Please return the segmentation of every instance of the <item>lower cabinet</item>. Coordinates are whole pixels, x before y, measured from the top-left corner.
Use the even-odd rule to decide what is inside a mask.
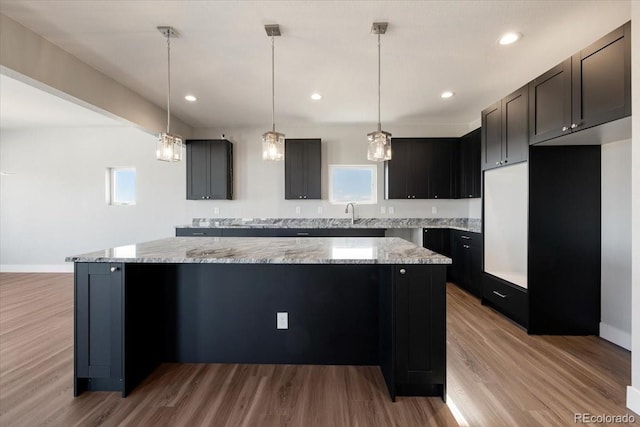
[[[397,395],[441,395],[444,399],[446,383],[446,353],[445,284],[446,266],[428,266],[408,265],[394,267],[395,293],[395,355],[395,379]]]
[[[526,328],[528,327],[528,295],[527,290],[518,286],[512,284],[488,273],[483,273],[483,282],[482,303],[492,306]]]
[[[479,233],[466,232],[457,230],[451,230],[451,254],[452,262],[450,276],[452,282],[479,297],[482,295],[482,235]]]
[[[423,231],[423,247],[448,257],[451,257],[450,232],[451,230],[447,228],[425,228]]]
[[[74,325],[75,331],[74,354],[74,393],[75,397],[86,390],[124,391],[123,378],[122,340],[123,332],[123,315],[122,306],[124,265],[119,263],[76,263],[74,291],[75,297]]]

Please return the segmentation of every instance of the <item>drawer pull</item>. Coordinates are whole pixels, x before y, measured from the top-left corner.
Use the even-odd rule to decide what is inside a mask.
[[[203,232],[192,232],[191,234],[194,236],[203,236],[206,234]]]
[[[468,245],[463,245],[463,248],[468,249],[471,247]]]
[[[506,295],[494,290],[493,293],[494,294],[504,299],[505,298],[507,298],[507,295]]]
[[[299,236],[309,236],[309,233],[307,232],[297,232],[296,235]]]
[[[118,271],[119,269],[119,267],[114,266],[110,268],[110,270],[112,273]]]
[[[406,269],[403,268],[399,270],[400,274],[402,275],[406,274]]]
[[[465,235],[463,235],[459,236],[463,239],[468,240],[472,239],[470,237]]]

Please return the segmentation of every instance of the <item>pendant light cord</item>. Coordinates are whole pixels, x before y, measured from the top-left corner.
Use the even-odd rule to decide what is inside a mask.
[[[381,76],[380,45],[380,35],[379,31],[377,35],[378,37],[378,132],[382,131],[381,130],[381,122],[380,118],[381,116],[380,112],[381,108],[380,106],[381,92],[380,85],[381,87]]]
[[[167,63],[168,65],[167,80],[167,134],[171,133],[170,132],[170,105],[171,95],[170,62],[170,30],[167,30],[167,55],[168,59]]]
[[[275,132],[275,92],[274,65],[275,58],[274,53],[274,41],[275,37],[272,35],[271,40],[272,38],[272,131]]]

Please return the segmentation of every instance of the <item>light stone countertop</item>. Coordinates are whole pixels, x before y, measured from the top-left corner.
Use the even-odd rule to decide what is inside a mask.
[[[176,228],[325,228],[329,229],[334,228],[403,229],[426,228],[446,228],[481,233],[481,220],[477,218],[359,218],[352,224],[350,218],[193,218],[192,224],[176,226]]]
[[[451,264],[451,259],[396,237],[384,238],[335,238],[247,237],[172,237],[164,239],[112,248],[74,256],[67,257],[64,261],[71,262],[165,263],[233,263],[256,264]]]

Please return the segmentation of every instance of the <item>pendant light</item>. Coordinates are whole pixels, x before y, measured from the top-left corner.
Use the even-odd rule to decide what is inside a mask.
[[[178,33],[173,27],[167,26],[160,26],[156,28],[167,38],[167,56],[168,60],[167,77],[167,125],[166,132],[161,132],[158,137],[156,151],[156,157],[158,160],[172,162],[182,160],[183,137],[170,133],[170,97],[171,93],[170,74],[170,39],[173,37],[178,37]]]
[[[373,23],[372,30],[372,34],[377,34],[378,44],[378,126],[377,130],[368,134],[368,140],[367,159],[370,161],[384,161],[391,160],[391,133],[382,130],[380,119],[380,35],[386,33],[388,23],[385,22],[381,23]]]
[[[271,69],[272,73],[272,130],[267,132],[262,135],[262,154],[263,160],[270,160],[279,161],[284,159],[284,148],[285,134],[276,132],[275,129],[275,118],[274,71],[274,38],[281,35],[280,29],[278,24],[273,25],[265,25],[266,34],[271,37],[272,47],[272,65]]]

